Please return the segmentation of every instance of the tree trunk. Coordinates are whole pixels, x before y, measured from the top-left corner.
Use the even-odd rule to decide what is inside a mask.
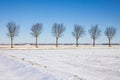
[[[76,47],[78,47],[78,39],[76,39]]]
[[[93,39],[93,47],[95,47],[95,39]]]
[[[36,48],[38,48],[38,37],[36,37]]]
[[[11,48],[13,48],[13,38],[11,38]]]
[[[111,47],[111,40],[109,38],[109,47]]]
[[[56,38],[56,47],[58,47],[58,38]]]

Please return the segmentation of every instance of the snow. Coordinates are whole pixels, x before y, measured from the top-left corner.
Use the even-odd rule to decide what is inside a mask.
[[[66,48],[68,49],[51,49],[43,50],[45,49],[39,50],[40,49],[34,50],[30,49],[28,50],[24,49],[26,50],[18,49],[20,50],[1,49],[0,52],[0,80],[120,80],[120,49],[118,48],[86,48],[82,49],[78,48],[74,49],[70,49]]]
[[[32,67],[28,64],[23,64],[11,59],[7,58],[6,56],[0,55],[0,80],[60,80],[62,79],[57,79],[56,77],[51,74],[44,72],[41,71]]]

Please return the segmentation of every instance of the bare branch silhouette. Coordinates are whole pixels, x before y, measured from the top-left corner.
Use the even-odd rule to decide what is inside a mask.
[[[114,36],[115,36],[116,32],[116,28],[112,27],[107,27],[105,31],[105,35],[108,39],[109,43],[109,47],[111,47],[111,41]]]
[[[42,31],[42,24],[41,23],[37,23],[33,25],[32,24],[31,32],[32,30],[31,35],[34,35],[32,36],[36,38],[36,48],[38,48],[38,38]]]
[[[72,34],[76,39],[76,47],[78,47],[78,41],[80,37],[82,37],[85,32],[84,29],[84,27],[78,25],[74,25],[74,28]]]
[[[7,34],[11,39],[11,48],[13,48],[13,40],[15,36],[18,36],[19,30],[19,25],[15,25],[17,24],[14,22],[9,22],[7,25],[8,33]]]
[[[56,39],[56,47],[58,47],[58,39],[63,36],[63,32],[65,31],[65,26],[64,28],[63,24],[59,24],[55,23],[52,28],[52,33],[53,35]]]
[[[89,31],[90,35],[93,40],[93,47],[95,47],[95,43],[96,39],[98,39],[100,36],[101,31],[98,27],[98,25],[94,25],[96,26],[92,26]]]

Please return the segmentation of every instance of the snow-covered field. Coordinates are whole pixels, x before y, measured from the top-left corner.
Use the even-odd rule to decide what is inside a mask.
[[[79,49],[57,49],[37,50],[26,49],[24,50],[21,49],[17,50],[4,49],[0,49],[0,80],[120,80],[120,49],[118,48],[87,48],[83,49],[77,48]]]

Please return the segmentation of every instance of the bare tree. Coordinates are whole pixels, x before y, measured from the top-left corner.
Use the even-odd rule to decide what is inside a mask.
[[[56,47],[58,47],[58,39],[63,36],[63,32],[65,31],[65,28],[63,24],[59,24],[55,23],[52,28],[52,31],[53,35],[56,39]]]
[[[36,38],[36,48],[38,48],[38,38],[40,34],[42,31],[42,24],[41,23],[37,23],[33,25],[31,29],[32,32],[31,33],[33,36],[34,37]]]
[[[7,34],[11,39],[11,48],[13,48],[13,40],[15,36],[18,36],[19,30],[19,25],[15,25],[17,24],[14,22],[9,22],[7,25],[8,33]]]
[[[98,25],[95,25],[94,27],[93,25],[89,31],[90,34],[92,39],[93,39],[93,47],[95,47],[95,43],[96,39],[98,39],[100,35],[101,31],[98,27]]]
[[[72,34],[76,39],[76,47],[78,47],[78,41],[80,37],[83,37],[81,36],[85,33],[84,28],[84,27],[78,25],[74,25],[74,28]]]
[[[112,27],[107,27],[105,31],[105,35],[108,39],[109,43],[109,47],[111,47],[111,41],[114,36],[116,33],[116,28]]]

